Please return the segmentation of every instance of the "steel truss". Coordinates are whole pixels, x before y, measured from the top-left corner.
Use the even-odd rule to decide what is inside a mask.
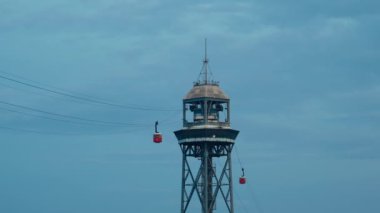
[[[190,143],[188,144],[184,143],[180,145],[183,153],[182,168],[182,184],[181,207],[181,213],[187,212],[191,200],[194,194],[198,196],[202,209],[202,213],[212,213],[216,206],[216,199],[220,193],[221,194],[229,213],[234,213],[233,202],[233,192],[232,175],[231,154],[233,147],[233,143],[211,143],[206,142],[202,143]],[[224,159],[224,160],[221,166],[223,168],[218,176],[216,169],[213,165],[213,158],[216,157]],[[197,171],[190,166],[189,162],[189,158],[197,158],[201,161]]]

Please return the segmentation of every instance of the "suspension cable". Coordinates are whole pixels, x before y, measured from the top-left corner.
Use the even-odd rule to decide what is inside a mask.
[[[138,106],[120,104],[106,101],[96,98],[84,97],[80,96],[67,92],[50,89],[46,87],[40,86],[23,81],[12,78],[2,75],[0,75],[0,78],[19,84],[47,92],[67,97],[74,99],[96,104],[111,106],[121,108],[133,110],[152,111],[178,111],[180,110],[170,109],[164,109],[148,107]]]
[[[247,187],[250,194],[257,210],[260,213],[264,212],[263,211],[259,201],[258,200],[250,183],[250,181],[247,181],[246,185],[249,187]],[[243,174],[244,176],[244,168],[241,160],[239,154],[239,150],[238,152],[237,146],[234,146],[235,153],[237,157],[238,162],[241,168],[242,168]]]
[[[136,126],[143,125],[144,127],[144,124],[128,123],[120,122],[104,121],[100,120],[90,119],[74,116],[57,113],[51,112],[30,107],[22,105],[11,103],[3,101],[0,101],[0,104],[6,105],[23,109],[36,112],[42,113],[58,117],[66,118],[67,119],[72,119],[87,122],[100,124],[104,124],[120,126]]]

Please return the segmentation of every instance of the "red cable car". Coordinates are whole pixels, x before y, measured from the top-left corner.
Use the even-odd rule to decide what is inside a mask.
[[[246,178],[242,176],[242,177],[239,178],[239,183],[242,184],[246,184]]]
[[[158,133],[154,133],[153,138],[153,142],[157,143],[161,143],[162,141],[162,134]]]
[[[162,141],[162,134],[157,131],[158,121],[156,121],[155,124],[155,133],[153,135],[153,142],[156,143],[161,143]]]
[[[242,184],[246,184],[246,177],[243,176],[245,176],[244,173],[244,168],[242,168],[242,175],[239,179],[239,183]]]

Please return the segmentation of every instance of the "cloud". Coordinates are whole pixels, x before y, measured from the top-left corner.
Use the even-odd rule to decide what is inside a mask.
[[[221,87],[232,97],[232,127],[241,130],[237,144],[244,162],[254,169],[264,165],[262,170],[254,171],[251,176],[262,175],[262,179],[285,184],[277,174],[289,171],[303,172],[312,165],[314,174],[322,174],[326,181],[332,181],[323,172],[324,164],[340,161],[331,170],[357,162],[356,168],[367,165],[360,178],[352,179],[348,170],[341,169],[342,174],[333,175],[334,180],[366,181],[366,176],[377,177],[378,173],[371,173],[369,163],[378,160],[379,116],[380,48],[379,3],[375,1],[244,1],[201,1],[183,2],[163,1],[85,0],[72,2],[61,1],[3,1],[0,10],[0,70],[11,72],[48,85],[120,103],[159,107],[181,108],[181,98],[190,89],[200,70],[203,56],[203,38],[208,37],[210,64],[216,80],[221,81]],[[54,161],[64,165],[68,157],[77,170],[88,168],[88,161],[97,162],[90,166],[108,165],[110,174],[119,175],[122,168],[115,166],[120,160],[131,166],[122,176],[152,183],[149,163],[157,161],[155,166],[175,161],[180,154],[172,131],[181,127],[181,112],[140,112],[82,103],[0,80],[0,93],[3,100],[55,112],[94,119],[129,122],[142,122],[146,127],[133,129],[113,127],[86,127],[50,121],[3,111],[0,125],[48,131],[80,132],[84,134],[67,136],[28,134],[7,131],[1,145],[8,159],[21,159],[5,168],[25,170],[24,159],[30,160],[50,172]],[[151,147],[152,120],[169,121],[162,128],[168,143]],[[143,194],[138,188],[119,179],[108,185],[111,176],[104,175],[104,189],[115,189],[119,185]],[[71,183],[84,184],[85,180],[74,176],[75,171],[68,169],[65,174],[55,169],[56,175],[72,176]],[[273,198],[277,188],[269,193],[264,203],[282,203]],[[172,178],[159,179],[164,185],[172,186]],[[100,167],[87,173],[94,172],[94,178],[106,168]],[[88,193],[100,200],[105,197],[100,194]],[[299,179],[291,177],[294,183],[286,186],[292,188]],[[10,178],[10,186],[17,186],[18,182]],[[143,169],[139,164],[139,157],[144,157]],[[356,191],[361,187],[352,183],[352,190]],[[306,201],[297,196],[297,205]],[[41,158],[40,153],[49,153],[49,157]],[[165,154],[163,163],[156,160]],[[323,157],[327,162],[318,162]],[[169,172],[174,168],[165,167]],[[43,164],[47,159],[51,164]],[[135,195],[134,201],[140,201]]]
[[[351,31],[356,29],[354,28],[358,25],[358,21],[350,17],[336,17],[338,18],[332,17],[334,18],[329,18],[326,20],[324,25],[322,29],[320,29],[317,35],[317,37],[329,37],[339,35],[341,35],[345,33],[349,33]]]

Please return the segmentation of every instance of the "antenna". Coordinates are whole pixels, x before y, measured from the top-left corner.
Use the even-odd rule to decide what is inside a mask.
[[[213,81],[213,76],[208,64],[209,62],[207,48],[207,38],[205,38],[204,43],[204,54],[203,65],[198,77],[198,79],[195,83],[194,81],[194,85],[206,85],[210,84],[214,85],[218,85],[218,82]]]
[[[205,62],[208,62],[207,53],[207,38],[205,38]]]
[[[205,71],[204,73],[205,77],[204,81],[205,79],[205,84],[208,84],[208,64],[207,49],[207,38],[205,38],[205,57],[203,62],[204,64]]]

